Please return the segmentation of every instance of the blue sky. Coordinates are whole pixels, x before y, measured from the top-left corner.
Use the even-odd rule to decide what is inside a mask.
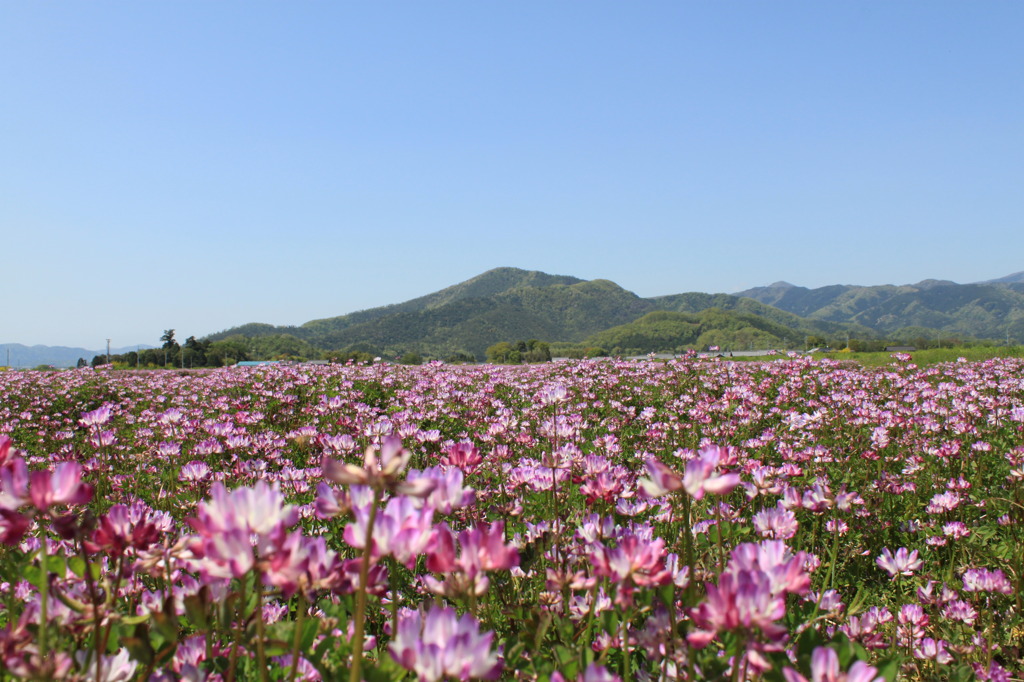
[[[165,328],[196,337],[253,320],[288,325],[410,299],[503,265],[613,281],[643,296],[695,291],[733,292],[783,279],[800,285],[912,283],[928,277],[974,282],[1024,270],[1024,79],[1024,2],[710,2],[277,2],[32,2],[0,0],[0,239],[5,287],[0,342],[98,347],[156,343]]]

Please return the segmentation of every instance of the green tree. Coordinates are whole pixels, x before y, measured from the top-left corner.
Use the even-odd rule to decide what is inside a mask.
[[[185,343],[185,349],[187,350],[186,361],[189,366],[205,366],[207,363],[206,353],[210,346],[211,342],[207,340],[199,341],[193,336],[189,336]]]
[[[499,342],[487,348],[486,353],[487,361],[493,363],[507,363],[511,362],[511,357],[514,352],[518,354],[518,352],[509,342]]]
[[[163,342],[162,348],[166,350],[177,349],[179,346],[175,339],[175,329],[169,329],[165,331],[160,340]]]

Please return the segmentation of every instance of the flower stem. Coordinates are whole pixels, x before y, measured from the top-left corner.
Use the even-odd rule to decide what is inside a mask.
[[[263,615],[262,591],[260,577],[257,569],[253,568],[253,574],[254,590],[256,597],[256,619],[257,637],[256,642],[257,658],[260,669],[260,677],[263,682],[269,682],[268,670],[265,649],[265,631]]]
[[[307,608],[305,596],[303,591],[299,589],[298,598],[295,627],[292,645],[292,658],[289,676],[289,682],[294,682],[297,674],[299,652],[302,635],[302,627]]]
[[[48,642],[47,638],[48,614],[48,597],[49,577],[47,565],[48,554],[47,539],[44,532],[40,545],[40,557],[42,581],[40,587],[41,600],[40,605],[39,644],[40,658],[45,661],[48,656]]]
[[[366,530],[358,589],[356,593],[356,606],[354,631],[352,643],[352,666],[350,670],[350,682],[360,682],[361,666],[363,651],[368,575],[370,566],[373,543],[372,535],[380,497],[380,492],[375,491],[369,514]]]
[[[240,597],[236,611],[236,620],[237,620],[232,649],[230,657],[228,676],[228,682],[234,682],[236,673],[241,635],[244,628],[244,621],[242,612],[246,603],[247,581],[241,579]]]

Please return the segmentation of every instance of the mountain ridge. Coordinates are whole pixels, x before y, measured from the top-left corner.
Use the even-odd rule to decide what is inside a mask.
[[[378,354],[418,353],[435,357],[461,356],[481,358],[488,345],[530,338],[566,344],[599,344],[610,338],[647,339],[634,348],[662,342],[673,347],[704,343],[703,339],[749,339],[749,343],[794,343],[802,338],[843,340],[848,338],[904,340],[950,336],[961,338],[1024,339],[1024,271],[983,282],[960,284],[947,280],[927,279],[914,284],[868,286],[837,284],[811,289],[782,281],[732,294],[691,292],[643,298],[607,279],[585,279],[503,266],[409,301],[284,326],[255,322],[227,329],[202,337],[208,343],[269,337],[283,341],[263,345],[323,352],[355,348]],[[106,352],[79,348],[36,347],[38,352],[30,355],[22,344],[0,345],[0,357],[9,346],[18,366],[54,365],[64,367]],[[720,329],[731,330],[732,336],[721,337]],[[648,317],[657,312],[671,314]]]
[[[267,325],[248,325],[209,336],[215,340],[238,334],[289,333],[322,349],[371,348],[387,353],[413,352],[443,356],[450,353],[481,357],[486,347],[499,341],[534,338],[562,343],[599,342],[601,332],[616,328],[620,337],[636,338],[636,331],[625,327],[656,311],[695,315],[717,308],[731,315],[708,318],[754,339],[843,338],[905,338],[930,334],[996,338],[1012,333],[1024,336],[1024,284],[1017,284],[1013,275],[1001,279],[999,283],[962,285],[932,278],[913,285],[833,285],[811,289],[783,281],[733,294],[684,293],[644,298],[606,279],[590,280],[507,267],[495,269],[433,293],[406,302],[308,322],[297,327],[284,328]],[[678,329],[679,339],[691,337],[689,325],[706,323],[678,317],[647,319],[640,327],[665,339],[666,329]],[[759,322],[743,315],[764,318]],[[744,318],[751,324],[738,327]]]

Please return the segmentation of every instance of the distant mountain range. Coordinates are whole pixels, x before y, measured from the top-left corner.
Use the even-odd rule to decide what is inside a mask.
[[[95,350],[73,347],[36,345],[30,346],[14,343],[0,344],[0,364],[7,366],[9,361],[9,366],[17,368],[33,368],[39,366],[51,366],[59,368],[76,366],[79,359],[83,359],[90,363],[96,355],[106,355],[106,349]],[[111,354],[120,354],[135,351],[139,348],[149,348],[153,347],[144,345],[121,348],[111,348]]]
[[[1024,272],[981,283],[962,284],[941,280],[925,280],[916,284],[899,286],[868,286],[836,285],[810,289],[783,282],[739,292],[737,296],[749,298],[808,319],[858,324],[871,329],[881,335],[905,335],[910,330],[928,330],[965,337],[1003,339],[1008,335],[1018,339],[1024,336]]]
[[[211,334],[204,341],[249,344],[256,355],[272,353],[268,348],[293,348],[287,352],[309,355],[330,351],[357,350],[392,358],[409,352],[440,358],[462,355],[483,359],[487,348],[497,342],[536,339],[554,344],[600,347],[613,352],[650,352],[717,345],[726,348],[803,347],[806,342],[844,344],[847,338],[884,342],[917,342],[935,338],[986,339],[1024,341],[1024,271],[979,283],[961,284],[943,280],[927,280],[911,285],[854,286],[835,285],[811,289],[781,282],[732,294],[684,293],[645,299],[605,279],[588,280],[514,268],[498,268],[441,290],[406,302],[310,321],[297,327],[252,323]],[[0,344],[0,363],[9,347],[13,366],[74,366],[80,357],[88,361],[106,350]],[[111,349],[116,354],[136,349]]]
[[[512,268],[498,268],[437,292],[402,303],[311,321],[297,327],[253,323],[207,336],[213,342],[231,337],[292,336],[322,350],[361,349],[389,356],[410,352],[439,357],[460,353],[482,358],[487,347],[497,342],[531,339],[645,351],[730,344],[739,347],[773,345],[802,346],[808,337],[907,340],[943,335],[964,338],[1024,338],[1024,272],[987,282],[963,285],[934,279],[907,286],[863,286],[841,285],[809,289],[782,282],[730,295],[693,292],[645,299],[606,279],[586,280]]]

